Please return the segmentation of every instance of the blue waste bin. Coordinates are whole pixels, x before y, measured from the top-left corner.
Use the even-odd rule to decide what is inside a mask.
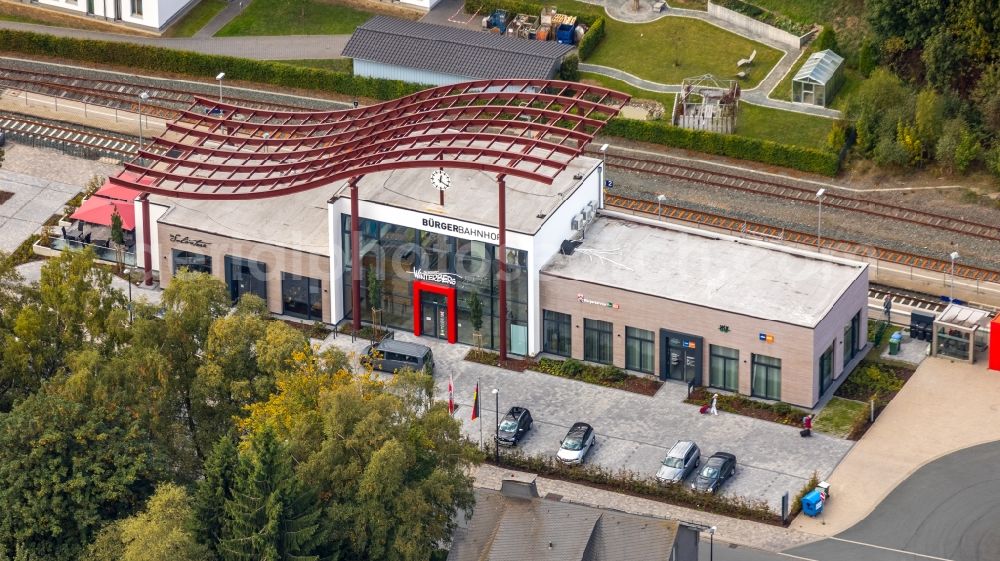
[[[819,490],[814,489],[808,493],[801,499],[802,512],[808,516],[815,517],[823,511],[824,502],[820,493]]]

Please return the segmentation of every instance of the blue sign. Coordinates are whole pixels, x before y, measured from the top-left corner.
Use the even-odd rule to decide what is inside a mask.
[[[761,332],[760,334],[759,332],[759,340],[762,341],[766,341],[767,336],[766,333]]]
[[[605,187],[608,188],[613,188],[613,180],[607,179],[605,181]]]

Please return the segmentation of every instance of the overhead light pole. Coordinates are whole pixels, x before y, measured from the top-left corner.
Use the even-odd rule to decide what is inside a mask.
[[[951,270],[950,268],[951,279],[949,297],[949,302],[953,301],[954,284],[955,274],[954,269],[955,265],[955,261],[961,257],[957,251],[954,251],[949,255],[951,263]]]
[[[496,422],[495,445],[495,461],[499,466],[499,389],[495,388],[492,391],[495,397],[496,415]]]
[[[657,198],[657,211],[658,221],[662,220],[661,206],[663,202],[666,198],[664,194],[658,194],[656,198]]]
[[[219,83],[219,98],[220,104],[223,100],[222,85],[222,82],[225,76],[225,72],[220,72],[216,77],[216,79]]]
[[[711,526],[708,530],[710,537],[710,561],[714,561],[714,534],[718,528],[715,526]]]
[[[141,150],[143,147],[143,118],[142,105],[143,101],[149,100],[149,96],[148,92],[144,91],[138,95],[139,102],[138,100],[139,138],[139,149]]]
[[[823,199],[825,195],[826,189],[822,188],[816,192],[816,196],[818,200],[818,215],[817,238],[817,249],[820,250],[821,248],[822,234],[822,205]]]

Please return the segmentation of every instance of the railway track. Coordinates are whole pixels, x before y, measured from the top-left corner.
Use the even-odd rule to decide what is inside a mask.
[[[740,235],[748,235],[768,239],[785,241],[808,246],[820,245],[827,250],[873,258],[886,262],[944,273],[951,270],[951,262],[874,246],[824,237],[820,242],[815,234],[780,228],[765,224],[745,221],[724,216],[651,201],[606,193],[605,205],[655,217],[659,216],[665,219],[691,223],[701,226],[724,230]],[[954,264],[954,276],[987,283],[1000,283],[1000,272],[959,264]]]
[[[717,171],[713,171],[681,164],[614,154],[607,154],[605,159],[606,165],[631,171],[672,178],[729,189],[790,200],[815,205],[819,204],[815,188],[806,188],[758,178],[753,178]],[[988,224],[956,218],[930,212],[853,197],[827,190],[823,200],[824,207],[859,212],[882,219],[896,220],[994,241],[1000,241],[1000,224]]]
[[[8,112],[0,112],[0,130],[5,131],[9,139],[27,144],[60,149],[71,154],[95,159],[103,157],[118,160],[130,159],[136,153],[138,146],[136,139],[127,135],[121,135],[60,122],[28,117]]]

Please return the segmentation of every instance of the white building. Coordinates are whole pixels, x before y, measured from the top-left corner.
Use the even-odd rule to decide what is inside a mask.
[[[198,0],[37,0],[37,5],[78,14],[141,27],[160,32],[197,4]]]

